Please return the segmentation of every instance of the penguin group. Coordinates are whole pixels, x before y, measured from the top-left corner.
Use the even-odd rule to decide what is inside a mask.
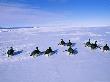
[[[46,50],[42,52],[42,50],[41,52],[37,46],[36,49],[31,52],[30,56],[36,57],[44,54],[45,55],[50,56],[58,52],[56,51],[58,50],[52,50],[51,46],[50,48],[49,46],[47,50],[46,48]],[[101,46],[97,44],[97,42],[96,40],[93,44],[90,39],[85,43],[84,42],[85,46],[86,47],[90,47],[92,51],[93,50],[98,49],[98,48],[103,50],[103,52],[106,51],[110,51],[110,48],[106,43],[105,46]],[[66,52],[65,51],[69,53],[69,55],[75,54],[73,55],[78,54],[76,52],[78,51],[76,49],[78,48],[73,49],[72,47],[74,46],[74,42],[73,44],[70,40],[66,43],[62,38],[61,41],[57,44],[59,45],[66,46],[69,48],[66,50],[62,52]],[[14,56],[15,49],[14,51],[13,47],[9,47],[11,48],[7,51],[8,57],[10,56]]]
[[[57,53],[57,51],[55,50],[53,51],[51,47],[50,47],[44,51],[42,52],[40,51],[38,47],[36,47],[36,49],[31,52],[30,55],[30,56],[37,57],[44,54],[45,55],[50,56],[55,53]],[[13,47],[9,47],[11,48],[7,51],[8,57],[13,56],[14,56],[15,49],[14,51]]]
[[[73,44],[70,40],[66,43],[62,38],[61,41],[58,45],[68,46],[69,48],[66,50],[64,51],[66,51],[70,54],[69,55],[75,54],[73,55],[77,54],[75,53],[77,48],[73,49],[72,46],[73,48],[74,42]]]
[[[96,43],[92,43],[89,38],[89,42],[88,40],[85,44],[85,47],[90,47],[93,51],[93,49],[97,49],[98,48],[103,50],[103,53],[105,51],[109,51],[110,49],[110,48],[106,43],[105,46],[101,46],[97,44],[97,41],[94,42]],[[101,47],[102,47],[102,48],[101,49]]]
[[[35,47],[37,48],[33,51],[32,52],[30,56],[36,57],[44,54],[44,55],[49,56],[50,56],[55,53],[57,52],[54,50],[53,51],[51,47],[50,47],[44,51],[43,52],[38,49],[38,47]]]

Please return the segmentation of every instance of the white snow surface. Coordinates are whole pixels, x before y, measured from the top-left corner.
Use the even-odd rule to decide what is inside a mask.
[[[61,27],[42,27],[38,28],[30,28],[10,29],[0,29],[0,82],[110,82],[110,53],[109,51],[105,52],[103,52],[99,49],[95,50],[91,50],[91,49],[84,46],[84,44],[90,37],[92,42],[96,41],[97,39],[99,45],[103,46],[107,43],[110,47],[110,28],[108,27],[90,27],[92,28],[86,27],[69,27],[65,28]],[[47,57],[43,55],[36,57],[37,58],[30,57],[30,53],[38,46],[41,51],[45,51],[50,45],[54,51],[55,50],[58,49],[58,53],[51,56]],[[70,55],[72,56],[67,55],[67,52],[62,52],[66,49],[68,49],[69,48],[65,46],[63,47],[59,46],[58,44],[60,41],[60,39],[64,39],[64,41],[68,42],[68,40],[72,40],[70,41],[77,44],[73,47],[73,49],[77,48],[78,53],[75,55]],[[16,55],[8,58],[6,52],[12,45],[16,53]]]

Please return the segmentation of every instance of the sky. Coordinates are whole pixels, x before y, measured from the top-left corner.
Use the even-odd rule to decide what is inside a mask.
[[[91,26],[110,26],[110,0],[0,0],[0,27],[11,27],[34,26],[46,26],[51,25],[55,26],[59,25],[76,26],[84,27]]]

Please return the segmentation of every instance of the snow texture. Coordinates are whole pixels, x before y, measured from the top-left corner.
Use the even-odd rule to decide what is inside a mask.
[[[91,50],[90,48],[85,47],[84,43],[90,38],[93,43],[96,39],[97,40],[99,45],[103,46],[107,43],[110,47],[110,28],[108,27],[90,27],[92,28],[84,27],[69,27],[65,28],[61,27],[41,27],[39,28],[30,28],[10,29],[0,29],[0,82],[110,82],[110,53],[109,51],[105,52],[102,51],[102,49]],[[39,50],[44,51],[50,46],[54,50],[58,50],[57,54],[54,54],[48,57],[44,55],[39,56],[35,58],[31,57],[30,54],[38,45],[39,49]],[[68,56],[70,55],[63,51],[69,48],[66,46],[59,46],[58,44],[60,41],[60,39],[64,39],[64,41],[68,42],[68,40],[72,40],[70,41],[76,44],[72,47],[73,49],[77,48],[77,54]],[[6,51],[12,46],[13,47],[15,51],[15,55],[11,57],[7,57]]]

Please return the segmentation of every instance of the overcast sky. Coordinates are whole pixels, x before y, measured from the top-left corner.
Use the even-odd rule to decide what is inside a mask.
[[[0,26],[8,27],[12,27],[17,26],[15,27],[22,26],[34,26],[51,25],[62,25],[79,26],[109,26],[110,24],[110,0],[0,0]]]

